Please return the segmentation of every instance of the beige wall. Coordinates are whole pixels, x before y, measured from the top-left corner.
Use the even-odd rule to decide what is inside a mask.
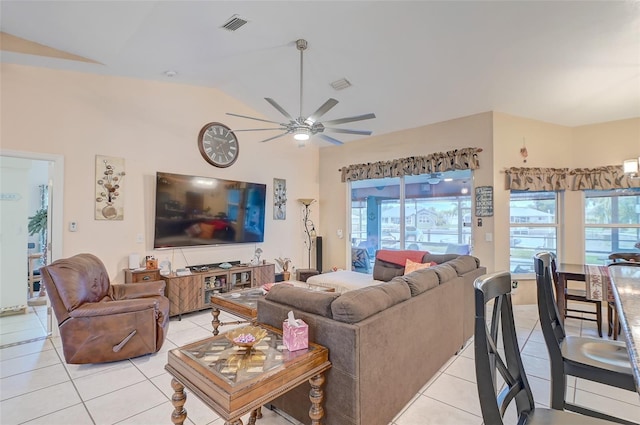
[[[94,253],[104,261],[111,277],[121,282],[129,253],[136,252],[143,256],[152,253],[155,173],[159,171],[240,180],[267,184],[266,241],[260,245],[268,262],[279,256],[291,257],[295,266],[306,267],[306,251],[303,244],[301,209],[296,200],[303,197],[318,197],[318,146],[298,148],[295,142],[286,138],[260,144],[261,134],[239,133],[240,157],[232,167],[225,169],[214,168],[203,160],[196,145],[196,138],[203,125],[211,121],[223,122],[233,128],[256,128],[250,121],[225,115],[230,112],[254,116],[261,116],[243,104],[215,89],[170,83],[111,77],[14,65],[2,64],[0,75],[1,128],[0,137],[2,150],[61,154],[65,157],[62,257],[84,252]],[[126,174],[123,185],[124,221],[94,221],[95,154],[125,158]],[[190,248],[156,251],[158,258],[171,260],[174,267],[202,263],[252,259],[255,244],[207,248]],[[288,191],[287,220],[273,221],[273,178],[286,178]],[[78,221],[78,231],[73,233],[68,230],[69,221]],[[137,234],[143,234],[144,244],[135,243]]]

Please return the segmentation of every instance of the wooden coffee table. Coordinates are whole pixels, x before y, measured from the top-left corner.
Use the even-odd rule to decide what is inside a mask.
[[[174,410],[170,418],[175,425],[182,425],[187,417],[187,412],[184,407],[186,400],[185,387],[188,389],[225,420],[225,425],[242,425],[241,417],[251,412],[248,424],[253,425],[258,416],[260,407],[308,380],[311,386],[309,398],[311,403],[309,414],[312,425],[319,425],[324,415],[322,404],[324,397],[322,386],[324,382],[324,374],[331,366],[328,357],[328,350],[320,345],[309,343],[309,348],[292,352],[285,349],[282,339],[282,333],[277,329],[261,324],[268,332],[267,337],[250,349],[236,347],[223,334],[170,350],[168,354],[168,363],[165,368],[173,377],[171,384],[174,391],[172,402]]]
[[[213,328],[213,335],[219,335],[218,327],[226,325],[233,324],[254,323],[257,317],[257,305],[258,299],[262,298],[264,294],[261,288],[252,288],[221,294],[216,294],[210,297],[210,301],[212,308],[212,313],[213,319],[211,323]],[[288,281],[280,283],[303,288],[314,291],[334,292],[336,288],[331,288],[295,281]],[[245,320],[236,321],[220,322],[219,317],[222,310],[239,317]]]
[[[225,325],[246,323],[255,321],[257,317],[257,301],[264,296],[261,288],[251,288],[249,289],[211,296],[210,301],[212,308],[211,313],[213,317],[212,324],[214,336],[219,334],[218,328]],[[220,322],[219,317],[221,311],[228,312],[245,320],[239,321]]]

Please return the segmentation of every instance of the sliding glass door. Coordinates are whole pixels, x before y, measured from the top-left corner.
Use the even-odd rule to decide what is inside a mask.
[[[466,170],[393,178],[365,180],[351,182],[351,226],[352,270],[371,273],[376,250],[381,249],[411,249],[428,251],[434,253],[469,253],[471,233],[471,171]]]

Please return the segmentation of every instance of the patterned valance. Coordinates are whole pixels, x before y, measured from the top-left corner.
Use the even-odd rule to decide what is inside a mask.
[[[622,165],[606,166],[594,168],[579,168],[571,170],[570,173],[573,178],[571,186],[571,190],[605,190],[631,188],[640,188],[640,178],[632,178],[629,174],[624,174]]]
[[[624,174],[622,166],[602,166],[604,167],[571,169],[565,168],[519,168],[513,167],[505,170],[506,178],[506,188],[510,190],[531,191],[594,190],[608,190],[613,189],[640,188],[640,179]]]
[[[507,179],[507,189],[513,190],[530,191],[561,191],[568,189],[567,178],[569,168],[522,168],[512,167],[505,171]]]
[[[479,163],[477,153],[481,152],[482,148],[464,148],[461,149],[430,154],[426,156],[418,156],[398,159],[394,160],[363,164],[355,164],[344,167],[340,169],[342,182],[393,177],[399,177],[407,175],[415,175],[426,174],[456,170],[475,169],[479,168]]]

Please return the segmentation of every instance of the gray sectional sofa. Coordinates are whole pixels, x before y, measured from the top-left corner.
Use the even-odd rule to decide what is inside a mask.
[[[376,261],[373,278],[389,282],[343,293],[320,292],[282,285],[273,287],[267,296],[258,302],[258,322],[280,328],[290,309],[308,324],[310,340],[328,348],[332,367],[326,374],[324,407],[325,415],[324,423],[330,425],[387,425],[428,381],[464,344],[473,334],[474,311],[473,298],[473,280],[487,272],[473,256],[449,254],[439,255],[425,254],[422,261],[439,263],[426,269],[418,270],[403,276],[403,267]],[[271,404],[304,423],[309,423],[309,384],[304,384],[277,399]]]

